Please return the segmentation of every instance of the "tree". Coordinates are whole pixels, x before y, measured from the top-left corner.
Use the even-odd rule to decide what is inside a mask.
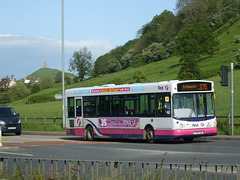
[[[42,78],[41,77],[40,84],[41,88],[44,89],[52,88],[54,85],[54,81],[50,76],[46,76]]]
[[[58,83],[62,82],[62,72],[58,72],[55,77],[55,83]]]
[[[91,73],[92,63],[91,64],[92,58],[91,51],[87,51],[89,50],[85,47],[84,48],[74,52],[72,58],[70,59],[69,70],[69,71],[73,72],[76,71],[81,81],[83,81],[84,77],[89,76],[90,76]]]
[[[145,64],[146,64],[146,56],[145,56],[141,54],[137,54],[137,55],[133,57],[133,60],[131,66],[134,67],[139,67]]]
[[[197,23],[191,25],[187,28],[182,29],[177,36],[176,41],[176,49],[175,47],[176,54],[180,56],[181,58],[188,54],[203,55],[212,54],[217,50],[218,42],[211,31],[211,29],[205,24],[201,23]]]
[[[168,17],[168,16],[172,15],[172,12],[170,11],[165,10],[159,15],[155,15],[152,20],[152,21],[142,26],[143,27],[139,30],[138,30],[137,34],[138,32],[138,36],[143,35],[149,31],[151,31],[155,29],[156,29],[161,26],[161,25]]]
[[[122,66],[120,62],[117,58],[112,58],[109,63],[108,68],[108,72],[110,73],[117,72],[121,70],[122,70]]]
[[[152,43],[151,45],[144,49],[143,48],[142,55],[146,56],[148,64],[150,62],[159,61],[167,58],[168,56],[169,58],[169,55],[166,49],[162,43]]]
[[[122,66],[122,69],[125,69],[131,65],[133,58],[134,54],[133,56],[134,49],[130,49],[122,56],[120,61]]]
[[[201,79],[201,71],[198,65],[198,61],[199,61],[198,57],[192,54],[188,54],[190,55],[186,56],[184,62],[183,62],[179,72],[178,74],[178,78],[181,79],[189,80],[194,79]]]
[[[55,83],[62,83],[62,72],[61,71],[57,73],[55,77]],[[65,84],[68,85],[71,83],[71,79],[65,72],[64,75]]]
[[[95,77],[102,74],[106,74],[108,71],[108,67],[110,60],[110,53],[108,53],[104,55],[97,58],[97,59],[94,63],[94,65],[91,76]]]
[[[200,71],[198,69],[194,74],[192,70],[194,68],[199,69],[198,66],[198,61],[201,55],[210,55],[214,53],[217,50],[218,42],[215,38],[210,29],[206,24],[198,23],[191,25],[187,28],[182,29],[177,36],[175,42],[176,40],[176,46],[175,50],[176,54],[180,57],[180,63],[182,63],[182,66],[188,66],[186,67],[182,67],[180,70],[179,74],[188,74],[186,78],[189,78],[189,72],[193,78],[200,78]],[[177,77],[184,79],[183,75]],[[193,61],[194,63],[190,62]]]
[[[166,18],[165,21],[163,21],[161,25],[157,30],[157,42],[160,43],[167,44],[174,40],[174,39],[178,33],[182,28],[182,23],[180,18],[176,16],[172,13],[173,14],[169,14]]]
[[[185,27],[189,24],[193,24],[198,22],[202,22],[206,20],[208,6],[206,0],[178,0],[177,3],[176,7],[178,12],[178,16],[180,16]]]
[[[3,77],[0,83],[0,88],[5,89],[9,88],[11,80],[15,79],[14,78],[14,75],[10,76],[12,77],[5,76],[7,77]]]
[[[10,101],[10,97],[9,92],[8,90],[12,79],[13,80],[14,79],[14,75],[10,76],[12,77],[7,76],[2,78],[0,82],[0,104],[8,103]]]
[[[30,94],[29,90],[23,82],[18,82],[10,88],[9,89],[9,93],[11,101],[13,101],[21,99],[26,97]]]

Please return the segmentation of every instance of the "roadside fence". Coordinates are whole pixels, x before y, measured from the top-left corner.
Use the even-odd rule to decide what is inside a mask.
[[[72,179],[143,179],[181,179],[219,179],[240,180],[240,165],[227,165],[223,164],[213,165],[203,162],[200,164],[169,164],[162,161],[158,163],[135,162],[119,161],[99,161],[77,160],[41,159],[29,158],[0,158],[0,178],[8,178],[10,177],[24,179]]]
[[[225,120],[225,124],[229,127],[231,126],[231,115],[229,114],[226,116],[217,116],[217,119],[224,119]],[[235,122],[237,118],[238,122],[239,123],[234,123],[234,126],[240,126],[240,116],[234,116]]]
[[[56,117],[50,118],[46,117],[40,118],[34,117],[32,118],[24,117],[24,119],[22,118],[21,117],[22,123],[30,123],[34,124],[49,125],[61,125],[62,123],[62,117],[60,118]]]

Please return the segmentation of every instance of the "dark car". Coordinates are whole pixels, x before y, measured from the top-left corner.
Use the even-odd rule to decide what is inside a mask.
[[[0,124],[2,131],[2,133],[15,133],[17,135],[21,135],[21,121],[19,117],[19,113],[18,115],[13,108],[9,107],[1,107],[0,105]]]

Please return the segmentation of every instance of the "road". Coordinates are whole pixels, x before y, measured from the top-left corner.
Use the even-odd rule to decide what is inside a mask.
[[[138,140],[100,139],[91,142],[85,141],[82,137],[47,135],[26,135],[16,136],[11,134],[2,137],[2,142],[3,146],[0,150],[0,157],[9,157],[32,158],[49,159],[47,158],[58,159],[99,160],[110,161],[115,160],[119,161],[154,162],[161,162],[163,159],[165,163],[198,163],[207,162],[210,164],[239,164],[240,160],[240,141],[208,140],[196,140],[191,143],[186,143],[182,141],[160,141],[153,144],[150,144],[142,140]]]

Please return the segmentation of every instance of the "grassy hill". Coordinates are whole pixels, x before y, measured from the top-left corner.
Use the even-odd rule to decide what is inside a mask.
[[[122,81],[127,83],[130,82],[133,77],[134,73],[138,70],[142,70],[146,74],[147,78],[147,82],[157,82],[169,80],[173,80],[177,79],[177,75],[180,69],[179,58],[177,57],[173,57],[168,59],[153,63],[148,64],[140,67],[134,68],[129,68],[120,72],[105,75],[83,81],[83,82],[66,86],[66,89],[77,87],[81,87],[101,85],[110,83],[114,83],[120,77]],[[240,21],[236,21],[233,25],[226,24],[225,32],[218,36],[220,44],[219,45],[219,51],[211,56],[202,57],[202,58],[199,64],[202,71],[207,72],[215,71],[220,69],[221,65],[230,66],[230,64],[235,57],[237,51],[240,47],[240,44],[234,44],[234,36],[239,34]],[[19,111],[21,118],[26,117],[24,116],[31,117],[45,117],[43,116],[50,117],[62,117],[62,110],[61,101],[49,102],[50,103],[34,104],[29,105],[26,104],[28,97],[19,101],[11,102],[9,105],[13,106],[18,113]],[[222,87],[220,84],[220,76],[218,75],[208,79],[214,81],[215,85],[215,91],[217,95],[216,104],[216,115],[219,116],[226,115],[231,113],[231,100],[230,87]],[[240,115],[240,74],[240,70],[234,70],[234,103],[235,115]],[[54,95],[62,92],[61,88],[53,88],[44,90],[38,93],[40,95],[49,95],[54,96]],[[230,71],[229,73],[229,83],[230,81]]]
[[[52,78],[52,79],[56,79],[55,78],[57,74],[57,73],[61,72],[61,71],[57,69],[47,68],[41,68],[39,69],[26,77],[27,78],[33,78],[37,77],[42,78],[46,76],[48,76]],[[72,79],[76,76],[70,73],[66,73],[67,76]]]

